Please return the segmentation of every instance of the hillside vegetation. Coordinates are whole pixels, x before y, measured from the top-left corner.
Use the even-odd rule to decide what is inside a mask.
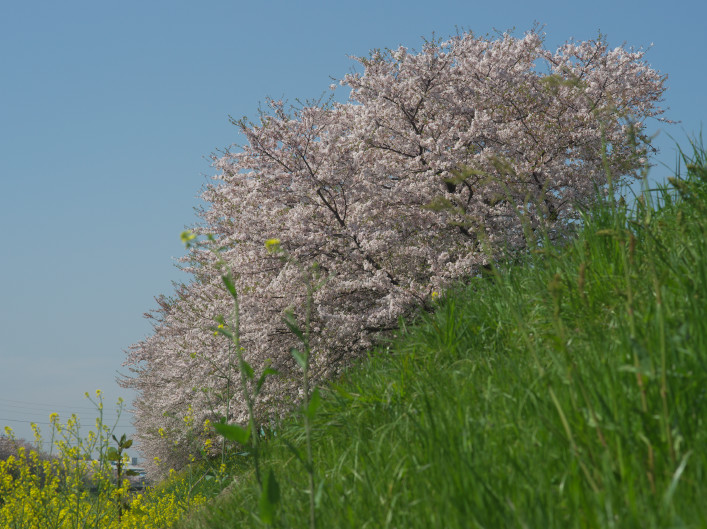
[[[390,346],[370,353],[369,358],[326,389],[320,408],[312,420],[312,451],[317,527],[396,527],[400,528],[459,527],[707,527],[707,428],[707,156],[701,145],[693,144],[694,152],[683,157],[687,174],[640,196],[631,208],[607,202],[583,216],[583,227],[572,242],[557,248],[539,241],[535,250],[441,296],[435,312],[402,329]],[[272,469],[280,490],[270,490],[274,527],[310,527],[304,424],[295,418],[280,424],[261,452],[261,468]],[[240,471],[229,491],[181,523],[184,528],[263,526],[260,516],[270,517],[251,470]]]
[[[111,429],[101,422],[103,405],[99,391],[94,401],[100,414],[95,429],[83,439],[76,416],[61,424],[53,413],[51,437],[58,451],[50,460],[11,436],[3,444],[13,449],[0,464],[0,526],[16,529],[98,527],[122,528],[323,527],[329,528],[584,527],[654,528],[706,526],[707,414],[707,152],[695,143],[692,154],[683,156],[686,173],[653,190],[646,190],[629,208],[610,199],[585,213],[575,238],[561,247],[539,239],[534,248],[436,298],[434,310],[408,325],[402,322],[396,337],[331,383],[312,392],[303,409],[282,422],[259,428],[259,444],[221,443],[218,458],[209,439],[186,467],[144,492],[130,491],[129,483],[98,471],[87,486],[85,468],[109,469],[131,442],[122,437],[112,448]],[[231,439],[249,440],[237,426],[213,425]]]

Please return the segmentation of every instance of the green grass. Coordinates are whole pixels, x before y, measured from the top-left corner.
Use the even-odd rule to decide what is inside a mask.
[[[618,527],[627,528],[707,527],[707,153],[695,143],[686,177],[647,194],[630,209],[604,205],[587,214],[578,237],[560,249],[546,245],[516,262],[450,292],[439,301],[437,311],[405,327],[389,347],[378,350],[321,393],[325,398],[313,422],[312,445],[317,487],[316,508],[318,528]],[[274,470],[280,490],[275,527],[309,527],[308,473],[291,446],[304,453],[304,424],[294,417],[283,423],[261,452],[261,466]],[[184,528],[262,527],[258,509],[260,490],[251,471],[241,473],[231,490],[181,523]]]

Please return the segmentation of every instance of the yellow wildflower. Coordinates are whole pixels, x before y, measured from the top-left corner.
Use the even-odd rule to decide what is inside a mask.
[[[181,240],[183,244],[185,244],[188,248],[191,244],[191,241],[195,239],[196,235],[187,229],[186,231],[181,232],[180,237]]]
[[[271,253],[278,253],[280,250],[280,246],[281,242],[280,240],[276,238],[272,238],[265,241],[265,246],[268,252]]]

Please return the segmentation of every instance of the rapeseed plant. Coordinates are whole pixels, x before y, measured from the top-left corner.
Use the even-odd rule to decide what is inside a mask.
[[[206,502],[206,496],[195,492],[186,475],[174,475],[157,489],[149,488],[141,493],[132,492],[130,480],[116,478],[110,462],[116,462],[120,466],[127,463],[127,456],[122,452],[131,444],[124,434],[119,441],[113,434],[115,427],[104,425],[102,417],[103,403],[100,390],[93,401],[99,413],[95,429],[82,437],[79,418],[72,416],[65,423],[61,423],[56,413],[49,415],[52,429],[49,453],[43,453],[37,448],[30,448],[14,438],[12,428],[5,428],[10,443],[15,445],[14,453],[0,462],[0,527],[10,529],[63,529],[87,527],[105,529],[134,529],[164,528],[173,525],[189,508]],[[35,446],[41,446],[42,438],[39,427],[33,424]],[[118,448],[109,446],[111,435],[118,444]],[[122,411],[122,400],[118,404],[118,417]]]

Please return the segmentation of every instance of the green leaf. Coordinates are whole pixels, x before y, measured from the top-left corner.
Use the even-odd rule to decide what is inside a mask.
[[[283,437],[280,437],[280,440],[283,441],[288,448],[292,453],[300,462],[305,468],[309,468],[307,463],[302,456],[300,452],[290,441]]]
[[[307,407],[305,411],[308,418],[312,419],[315,415],[322,402],[321,399],[320,393],[318,388],[315,388],[311,396]]]
[[[323,493],[324,489],[324,480],[320,480],[318,485],[317,488],[315,496],[315,505],[317,508],[320,506]]]
[[[307,370],[307,358],[305,354],[294,348],[292,350],[291,348],[291,353],[294,358],[298,364],[303,370]]]
[[[256,395],[258,394],[264,383],[267,377],[271,375],[276,375],[280,373],[272,368],[266,368],[262,373],[257,382],[256,387]]]
[[[130,448],[132,446],[133,442],[133,440],[132,439],[128,439],[128,440],[122,443],[121,444],[121,448],[126,449]]]
[[[674,494],[679,483],[681,477],[684,471],[689,458],[692,454],[692,450],[689,450],[683,457],[680,464],[674,473],[669,486],[663,496],[663,506],[667,509],[670,505]]]
[[[455,209],[455,205],[452,202],[445,198],[440,196],[438,196],[426,204],[422,206],[423,209],[430,210],[435,212],[446,211],[452,211]]]
[[[305,341],[304,333],[302,331],[299,327],[294,315],[291,311],[287,311],[284,315],[282,319],[290,330],[294,334],[303,342]]]
[[[264,481],[260,499],[260,516],[262,521],[267,524],[272,524],[274,520],[275,509],[280,499],[280,492],[279,487],[272,469],[271,468]]]
[[[238,299],[238,295],[234,284],[230,276],[230,274],[226,275],[222,275],[222,280],[224,284],[230,293],[232,297],[236,300]]]
[[[214,427],[217,432],[228,440],[234,441],[244,445],[248,442],[251,432],[250,425],[246,430],[237,424],[215,423]]]
[[[337,394],[346,399],[350,400],[354,400],[357,396],[349,392],[341,386],[333,385],[331,387],[335,390]]]
[[[122,458],[117,449],[113,447],[109,447],[106,452],[105,456],[108,461],[118,461]]]
[[[131,469],[127,470],[126,470],[124,474],[126,476],[136,476],[140,475],[139,472]]]
[[[250,364],[245,360],[241,358],[240,365],[241,369],[248,379],[253,379],[254,377],[254,371]]]

